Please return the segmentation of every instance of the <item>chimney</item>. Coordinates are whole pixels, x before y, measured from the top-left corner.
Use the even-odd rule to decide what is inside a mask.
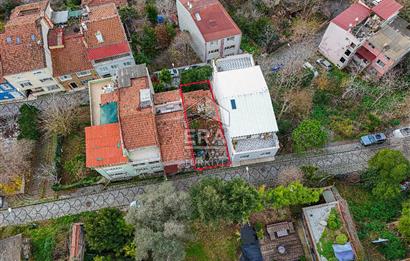
[[[145,88],[147,89],[141,89],[140,92],[140,109],[141,109],[153,106],[152,105],[152,103],[151,92],[149,88]]]

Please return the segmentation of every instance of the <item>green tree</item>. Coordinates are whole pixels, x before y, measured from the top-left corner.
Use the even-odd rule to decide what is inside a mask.
[[[157,19],[158,13],[156,8],[155,5],[150,3],[146,5],[145,9],[147,17],[150,22],[155,25],[157,23]]]
[[[138,199],[138,207],[131,207],[126,217],[127,222],[133,225],[135,229],[136,260],[144,260],[149,259],[161,261],[172,260],[178,261],[185,259],[185,242],[189,237],[188,229],[185,224],[191,215],[191,203],[188,193],[176,191],[171,182],[165,182],[157,186],[148,187],[142,195]]]
[[[156,36],[155,29],[152,28],[148,26],[145,26],[141,37],[139,43],[141,47],[141,51],[151,60],[156,56],[156,52],[157,40]]]
[[[191,189],[190,193],[193,206],[193,214],[194,218],[198,218],[204,222],[218,221],[227,217],[228,217],[228,203],[225,192],[226,187],[225,183],[222,179],[214,178],[205,178],[195,185]]]
[[[172,76],[169,70],[165,68],[163,69],[159,72],[159,78],[160,82],[167,85],[171,84],[172,80]]]
[[[108,252],[113,252],[119,255],[123,248],[129,241],[132,236],[133,228],[126,223],[120,210],[112,208],[106,208],[108,209],[103,209],[96,212],[92,212],[85,220],[85,228],[87,244],[89,249],[99,254],[102,254]]]
[[[271,207],[280,208],[289,206],[302,205],[318,202],[323,191],[322,189],[314,188],[310,188],[304,187],[301,183],[297,181],[292,183],[286,187],[281,185],[275,188],[263,191],[264,197],[264,201],[268,205],[264,207]]]
[[[399,222],[398,229],[402,236],[408,241],[410,241],[410,200],[409,200],[405,202],[404,201],[401,216]]]
[[[225,220],[233,222],[242,222],[247,220],[252,212],[258,209],[260,205],[259,196],[255,188],[250,185],[242,179],[235,179],[231,181],[227,181],[217,178],[205,178],[194,186],[191,190],[191,195],[193,207],[193,216],[204,222],[217,222],[221,220]]]
[[[323,128],[320,122],[316,120],[309,119],[301,122],[297,128],[292,132],[292,138],[294,146],[296,152],[303,152],[310,149],[323,147],[326,144],[328,136],[326,132]]]
[[[237,178],[231,181],[227,182],[226,190],[226,194],[229,211],[229,219],[233,221],[240,222],[247,221],[251,213],[257,210],[260,203],[259,196],[255,188],[242,179]]]
[[[182,72],[181,75],[181,83],[183,84],[207,80],[211,77],[213,71],[211,67],[207,65],[205,66],[200,67],[196,68],[193,68]]]
[[[119,11],[118,10],[120,16],[123,23],[127,23],[132,21],[133,20],[138,18],[138,14],[135,8],[131,6],[124,6],[120,8]]]
[[[20,114],[18,118],[18,123],[20,132],[18,136],[18,139],[23,139],[38,140],[40,136],[39,126],[39,111],[36,107],[29,105],[25,104],[20,107]]]
[[[363,179],[368,187],[372,190],[372,194],[378,198],[385,200],[394,198],[400,196],[400,183],[410,177],[410,164],[409,162],[400,151],[388,149],[382,149],[373,156],[368,163],[369,167],[368,171],[364,174]]]

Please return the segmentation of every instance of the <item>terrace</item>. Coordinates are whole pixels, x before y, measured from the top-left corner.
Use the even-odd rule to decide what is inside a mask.
[[[205,82],[183,85],[181,85],[180,92],[182,99],[186,124],[189,128],[189,132],[188,137],[195,169],[200,170],[230,165],[230,161],[226,141],[219,116],[219,108],[213,98],[211,86],[206,80]]]

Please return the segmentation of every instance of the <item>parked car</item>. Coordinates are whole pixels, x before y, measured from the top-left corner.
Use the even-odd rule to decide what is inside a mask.
[[[303,68],[306,69],[307,69],[311,70],[315,78],[316,77],[319,75],[319,74],[315,67],[310,63],[309,62],[306,62],[303,64]]]
[[[322,58],[319,59],[315,62],[324,68],[328,71],[330,71],[333,67],[331,63],[327,60]]]
[[[396,138],[403,138],[410,137],[410,126],[406,127],[405,127],[398,129],[397,129],[393,131],[393,136]]]
[[[177,69],[173,68],[174,69],[169,69],[170,72],[172,77],[175,78],[179,76],[179,71]]]
[[[0,208],[2,208],[4,203],[4,197],[2,196],[0,196]]]
[[[371,134],[364,136],[361,137],[360,141],[363,146],[368,146],[376,144],[380,144],[384,143],[387,139],[384,133],[379,133],[375,134]]]

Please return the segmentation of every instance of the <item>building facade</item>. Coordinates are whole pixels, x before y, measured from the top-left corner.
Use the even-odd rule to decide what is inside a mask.
[[[222,123],[224,127],[225,134],[230,155],[233,165],[239,165],[262,161],[273,160],[279,148],[279,143],[276,133],[278,129],[270,95],[269,90],[267,86],[260,67],[255,65],[252,55],[247,54],[218,59],[214,62],[213,87],[215,98],[220,108]]]
[[[196,0],[191,1],[185,0],[177,0],[178,23],[181,30],[189,32],[191,39],[191,46],[203,62],[209,62],[210,60],[237,54],[239,53],[242,34],[239,28],[232,19],[219,1],[215,0],[204,1]]]
[[[402,6],[394,0],[389,0],[367,1],[368,0],[355,3],[331,21],[325,33],[319,46],[320,52],[340,69],[348,67],[357,72],[364,72],[377,77],[381,77],[395,66],[402,60],[404,56],[410,52],[410,28],[407,22],[397,16]]]
[[[0,36],[0,55],[2,75],[7,84],[13,87],[24,96],[37,96],[65,90],[53,77],[51,63],[45,51],[45,43],[47,40],[44,36],[44,31],[53,26],[46,12],[49,6],[48,0],[35,3],[22,5],[15,8],[5,26],[5,30]]]

